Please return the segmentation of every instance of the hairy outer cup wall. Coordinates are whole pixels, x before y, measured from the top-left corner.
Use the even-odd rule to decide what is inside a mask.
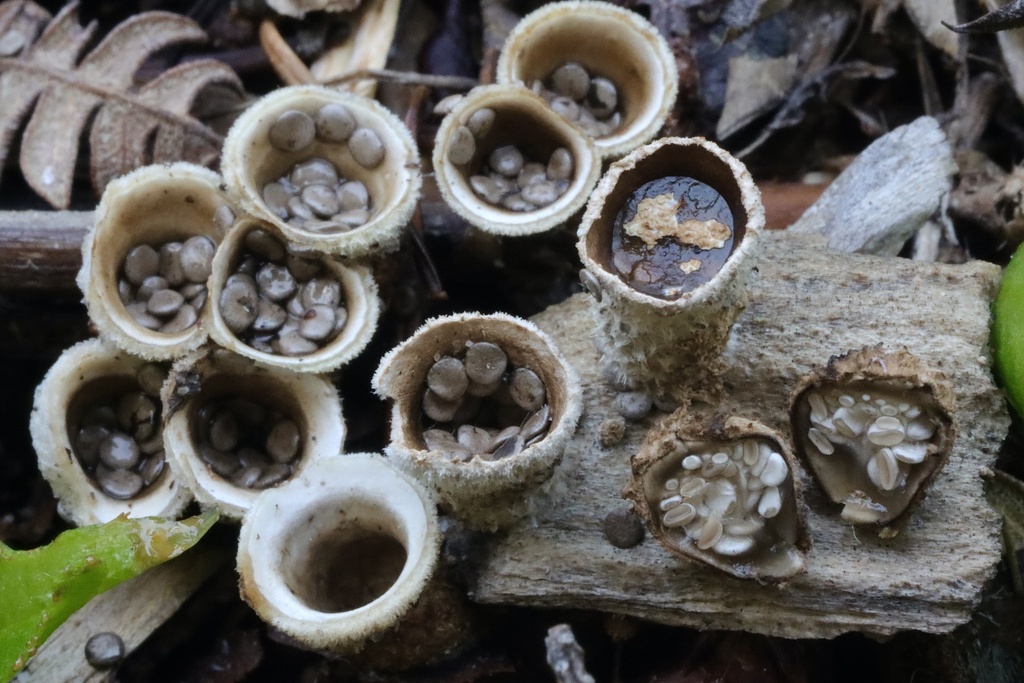
[[[147,330],[134,321],[119,298],[118,280],[125,257],[133,247],[143,244],[155,245],[202,235],[219,244],[225,231],[215,218],[217,211],[228,204],[220,188],[221,177],[208,169],[185,163],[168,165],[158,165],[143,167],[108,184],[97,209],[94,228],[88,232],[82,246],[83,262],[77,280],[90,315],[101,335],[125,350],[148,359],[166,360],[182,355],[206,341],[210,305],[204,307],[196,324],[176,335]]]
[[[594,74],[606,77],[616,85],[623,108],[623,121],[618,130],[594,141],[598,154],[606,159],[619,157],[654,137],[665,121],[676,100],[678,88],[678,71],[672,51],[655,27],[636,13],[605,2],[572,1],[551,3],[524,17],[511,32],[502,49],[497,68],[497,82],[507,85],[543,80],[566,61],[575,61]]]
[[[191,490],[166,468],[155,482],[131,500],[117,500],[104,494],[85,472],[73,451],[68,431],[84,412],[80,390],[93,394],[103,389],[119,386],[136,387],[136,372],[146,362],[98,339],[82,341],[66,350],[48,372],[36,390],[30,424],[30,429],[41,472],[53,489],[61,516],[79,526],[105,523],[123,514],[133,518],[150,516],[177,517],[192,498]]]
[[[765,216],[759,193],[745,165],[714,144],[702,138],[662,138],[638,149],[611,165],[592,195],[579,228],[577,247],[584,266],[597,283],[596,304],[599,330],[595,339],[605,365],[620,383],[684,401],[696,395],[713,399],[721,369],[720,356],[726,345],[733,324],[747,304],[747,289],[758,254],[758,240],[764,226]],[[687,176],[710,185],[724,197],[733,213],[736,246],[712,280],[673,299],[664,299],[644,294],[627,285],[611,269],[611,243],[614,218],[630,196],[646,182],[668,176]]]
[[[531,323],[505,314],[485,315],[465,313],[429,320],[409,339],[384,356],[373,379],[373,386],[378,395],[392,400],[390,445],[384,450],[397,466],[437,491],[444,506],[473,527],[494,530],[525,514],[525,500],[527,492],[549,478],[576,426],[582,411],[582,390],[577,376],[549,337]],[[420,414],[427,373],[436,357],[453,354],[464,348],[467,341],[488,341],[500,345],[513,365],[527,365],[539,375],[545,386],[552,417],[547,436],[515,455],[492,461],[475,458],[467,462],[453,462],[443,453],[427,450],[423,440]]]
[[[246,358],[218,349],[197,352],[177,362],[161,393],[166,409],[164,420],[164,441],[169,465],[177,477],[192,489],[197,500],[204,508],[216,508],[228,519],[241,520],[261,492],[237,486],[214,472],[198,453],[200,425],[197,412],[205,403],[218,398],[241,397],[267,404],[274,404],[299,425],[300,447],[292,477],[297,477],[316,460],[340,454],[344,441],[345,425],[337,392],[331,383],[321,376],[295,373],[284,369],[259,367]]]
[[[224,144],[221,166],[230,194],[248,214],[276,226],[290,241],[328,253],[356,257],[379,251],[391,251],[397,248],[399,235],[415,209],[422,181],[416,145],[409,131],[399,119],[377,102],[354,95],[317,86],[296,86],[279,89],[259,100],[237,119],[229,132]],[[285,174],[296,164],[314,157],[322,157],[330,160],[347,179],[363,181],[371,197],[372,217],[365,225],[349,231],[324,234],[312,232],[286,223],[268,208],[262,197],[263,186]],[[316,140],[306,149],[294,152],[281,151],[272,146],[268,137],[271,125],[286,111],[297,110],[311,114],[322,106],[332,103],[344,105],[353,115],[358,125],[370,127],[378,134],[385,149],[384,159],[377,168],[367,169],[356,162],[345,143],[330,143]]]
[[[241,526],[237,559],[242,596],[263,619],[310,649],[346,654],[356,653],[394,628],[419,599],[434,574],[441,544],[435,501],[426,489],[379,456],[361,453],[322,459],[299,477],[278,488],[262,493]],[[367,603],[351,609],[337,609],[329,595],[329,585],[355,572],[355,580],[371,581],[377,578],[359,569],[369,559],[342,552],[345,542],[368,535],[386,537],[401,545],[406,555],[399,574],[383,593]]]

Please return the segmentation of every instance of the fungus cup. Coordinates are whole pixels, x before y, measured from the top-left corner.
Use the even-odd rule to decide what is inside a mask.
[[[53,489],[61,517],[77,525],[102,524],[123,515],[135,518],[152,516],[177,517],[191,498],[190,490],[164,466],[164,449],[160,431],[162,406],[157,395],[167,371],[95,338],[76,344],[64,352],[37,387],[29,426],[41,473]]]
[[[209,170],[186,163],[143,167],[109,183],[97,208],[94,228],[88,232],[82,246],[83,263],[77,278],[91,319],[103,337],[129,352],[148,359],[168,360],[194,349],[206,340],[206,288],[213,251],[233,219],[233,213],[220,189],[221,177]]]
[[[883,539],[897,535],[948,459],[955,437],[953,391],[944,377],[905,350],[888,352],[879,347],[869,347],[831,358],[826,368],[804,379],[794,391],[791,410],[792,427],[797,451],[832,502],[843,504],[841,517],[850,523],[875,527]]]
[[[558,108],[594,138],[598,154],[605,159],[618,157],[653,138],[664,123],[676,100],[678,72],[674,56],[666,41],[652,24],[636,13],[605,2],[553,2],[524,17],[509,35],[502,49],[497,68],[497,83],[534,85],[547,95],[553,107]],[[558,71],[567,65],[579,74]]]
[[[241,594],[261,618],[309,649],[353,656],[386,668],[402,668],[443,656],[463,634],[459,615],[435,598],[453,599],[451,591],[435,595],[440,585],[435,577],[441,541],[435,500],[424,487],[401,472],[380,456],[360,453],[322,459],[293,481],[260,495],[242,523],[237,557]],[[440,619],[424,618],[424,607],[434,610],[429,615]]]
[[[421,186],[419,159],[414,140],[400,120],[375,101],[313,85],[280,88],[251,105],[236,121],[225,139],[221,167],[230,194],[247,213],[277,227],[290,241],[328,253],[352,257],[397,249],[399,234],[413,213]]]
[[[811,544],[796,461],[782,436],[758,422],[738,417],[704,416],[680,410],[666,418],[648,434],[638,454],[631,459],[632,476],[623,493],[660,543],[672,553],[704,563],[736,577],[766,583],[783,583],[804,570]]]
[[[238,222],[225,238],[214,259],[210,288],[211,303],[210,334],[219,345],[263,365],[301,372],[323,372],[336,369],[356,356],[366,347],[376,328],[380,310],[377,286],[369,270],[361,265],[344,265],[330,256],[313,252],[290,253],[292,247],[272,225],[246,219]]]
[[[193,491],[197,501],[205,508],[217,508],[226,518],[241,520],[261,491],[298,476],[316,460],[340,453],[346,431],[336,390],[324,377],[256,366],[252,361],[221,349],[207,349],[183,358],[175,364],[161,394],[167,409],[164,421],[164,440],[171,470]]]
[[[547,230],[565,222],[582,207],[597,181],[600,171],[600,163],[592,141],[550,109],[539,96],[522,87],[493,85],[475,88],[457,102],[442,122],[435,139],[433,162],[439,189],[443,198],[461,216],[484,231],[507,236],[529,235]]]
[[[392,400],[391,433],[386,453],[397,466],[437,491],[442,505],[473,528],[496,530],[527,513],[527,493],[550,477],[576,427],[582,408],[582,391],[578,377],[547,335],[531,323],[506,315],[461,314],[429,320],[410,338],[384,356],[372,381],[379,396]],[[459,385],[447,378],[438,385],[437,374],[447,365],[454,366]],[[444,387],[455,392],[446,396],[435,394]]]
[[[596,340],[606,370],[621,385],[684,401],[696,396],[712,400],[717,390],[723,352],[733,324],[747,304],[747,287],[756,261],[759,237],[766,218],[758,190],[743,164],[714,144],[701,138],[663,138],[640,148],[610,166],[590,198],[578,232],[578,250],[584,266],[581,277],[595,298],[599,328]]]

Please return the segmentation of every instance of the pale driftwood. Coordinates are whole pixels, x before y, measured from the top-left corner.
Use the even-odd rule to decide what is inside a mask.
[[[186,599],[221,566],[230,558],[230,552],[213,544],[201,544],[180,557],[152,569],[97,596],[75,613],[50,636],[21,673],[14,679],[15,683],[84,683],[108,680],[109,671],[93,668],[85,659],[85,644],[90,637],[100,632],[114,632],[124,640],[126,655],[134,650],[155,630],[174,614]]]
[[[913,122],[895,129],[867,147],[790,229],[795,232],[824,234],[828,239],[830,248],[843,251],[895,256],[906,242],[938,208],[943,197],[949,192],[952,175],[956,169],[950,145],[935,118],[921,117]]]
[[[76,211],[0,211],[0,290],[19,289],[72,289],[76,287],[74,280],[81,265],[81,244],[86,233],[93,223],[93,213]]]
[[[888,635],[903,630],[945,632],[967,621],[1000,557],[999,518],[984,500],[980,471],[993,463],[1010,424],[1003,399],[993,383],[988,364],[989,305],[1000,275],[997,266],[978,262],[955,266],[827,252],[819,240],[780,232],[764,236],[764,251],[748,308],[739,319],[728,348],[727,397],[720,408],[760,420],[786,434],[790,391],[802,375],[824,365],[832,354],[881,342],[890,347],[905,345],[927,363],[944,371],[955,388],[957,438],[950,460],[906,528],[895,539],[883,540],[840,521],[839,506],[830,503],[805,472],[803,479],[813,543],[806,572],[782,588],[763,587],[672,556],[650,537],[633,549],[615,549],[602,534],[602,521],[609,512],[627,505],[618,495],[629,474],[629,457],[637,451],[651,420],[630,425],[620,445],[601,448],[600,423],[613,414],[613,393],[601,379],[592,338],[594,323],[590,300],[581,294],[535,318],[536,323],[553,337],[584,380],[585,411],[580,426],[550,484],[534,497],[534,515],[484,546],[470,591],[478,602],[604,610],[666,623],[704,628],[739,629],[784,637],[830,637],[852,630]]]

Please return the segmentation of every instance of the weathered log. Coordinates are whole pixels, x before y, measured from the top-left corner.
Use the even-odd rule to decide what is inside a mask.
[[[552,336],[584,380],[585,411],[576,435],[550,482],[532,499],[532,516],[484,545],[470,586],[473,599],[485,603],[595,609],[699,628],[738,629],[784,637],[831,637],[851,630],[887,635],[904,630],[943,633],[968,620],[1000,558],[999,518],[984,500],[980,470],[992,465],[1010,424],[1003,397],[994,385],[989,366],[988,332],[989,308],[1001,271],[994,265],[978,262],[955,266],[826,251],[822,239],[777,232],[767,235],[750,302],[734,329],[727,351],[726,394],[720,410],[754,418],[788,435],[789,396],[800,377],[826,364],[830,356],[879,342],[892,349],[904,347],[947,375],[955,389],[957,438],[949,461],[904,531],[887,541],[841,521],[839,505],[831,504],[805,471],[802,475],[813,543],[806,572],[782,587],[761,586],[673,556],[650,537],[632,549],[613,548],[601,531],[605,515],[626,505],[619,494],[629,475],[629,462],[655,418],[629,424],[620,444],[604,448],[599,435],[603,421],[614,415],[614,391],[602,380],[592,338],[595,328],[590,300],[580,294],[534,318]]]
[[[37,289],[52,290],[75,290],[75,277],[81,265],[81,246],[83,238],[93,222],[93,213],[76,211],[0,211],[0,291]]]

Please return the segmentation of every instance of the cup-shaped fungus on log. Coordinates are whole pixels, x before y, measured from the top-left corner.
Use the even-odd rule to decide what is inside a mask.
[[[238,118],[225,140],[221,165],[230,194],[248,214],[277,226],[288,240],[325,252],[353,257],[397,248],[400,232],[413,213],[421,185],[418,153],[411,135],[399,119],[373,100],[316,86],[284,87],[260,99]]]
[[[358,355],[368,343],[377,325],[380,309],[376,283],[368,269],[360,265],[344,265],[330,256],[306,250],[296,251],[272,225],[242,219],[228,234],[215,255],[210,283],[211,306],[210,335],[221,346],[265,365],[303,372],[323,372],[335,369]]]
[[[61,516],[78,525],[106,523],[120,515],[176,517],[191,498],[191,492],[165,466],[160,389],[167,376],[167,367],[137,357],[95,338],[75,345],[61,355],[36,390],[30,428],[41,472],[53,489]]]
[[[443,198],[460,216],[481,229],[498,235],[517,236],[539,233],[564,223],[584,206],[600,174],[600,161],[591,140],[551,110],[539,96],[522,87],[493,85],[475,88],[458,102],[442,122],[435,139],[433,162],[439,189]]]
[[[757,257],[758,239],[765,221],[759,192],[744,165],[719,147],[701,138],[663,138],[644,146],[611,165],[591,197],[578,232],[578,248],[585,270],[581,275],[597,302],[598,330],[596,340],[606,371],[623,385],[684,401],[694,396],[714,397],[721,368],[721,357],[733,324],[747,304],[747,286]]]
[[[381,456],[359,453],[324,459],[285,485],[261,494],[242,523],[237,557],[241,594],[261,618],[309,649],[359,657],[384,668],[401,668],[441,657],[460,637],[461,618],[437,605],[432,619],[422,620],[416,614],[423,604],[431,604],[441,539],[434,497],[420,484],[399,471]],[[395,651],[386,644],[401,636],[403,647]],[[383,647],[395,655],[389,660],[373,652]]]
[[[509,35],[502,49],[497,68],[497,81],[503,84],[524,84],[542,95],[554,110],[593,138],[599,155],[606,159],[617,157],[652,139],[664,123],[676,100],[678,69],[671,49],[655,27],[638,14],[606,2],[573,1],[548,4],[523,18]]]
[[[261,492],[297,476],[316,460],[340,454],[346,432],[339,398],[333,385],[323,377],[276,368],[265,368],[223,349],[208,349],[182,359],[175,364],[161,394],[168,409],[163,426],[168,460],[176,476],[190,487],[201,506],[216,508],[226,517],[240,520]]]
[[[702,417],[681,410],[669,416],[649,433],[639,453],[631,459],[633,475],[623,492],[659,542],[671,552],[709,565],[737,577],[767,583],[783,582],[803,571],[811,543],[807,528],[798,468],[794,457],[782,436],[760,423],[739,417]]]
[[[77,280],[91,318],[102,336],[135,355],[158,360],[169,360],[199,346],[206,340],[207,288],[215,248],[235,216],[219,188],[222,179],[210,170],[180,162],[170,166],[146,166],[109,183],[97,208],[94,228],[87,235],[82,245],[83,261]]]
[[[825,369],[806,378],[794,392],[791,419],[796,448],[830,499],[843,505],[841,518],[854,524],[874,526],[882,537],[896,536],[948,459],[955,436],[952,388],[942,375],[905,350],[887,352],[879,347],[870,347],[831,358]]]
[[[384,357],[372,381],[378,395],[393,400],[390,442],[385,453],[401,468],[438,491],[443,506],[475,528],[496,529],[526,514],[527,493],[549,478],[577,424],[582,408],[582,391],[578,377],[547,335],[529,322],[506,315],[463,314],[433,319]]]

